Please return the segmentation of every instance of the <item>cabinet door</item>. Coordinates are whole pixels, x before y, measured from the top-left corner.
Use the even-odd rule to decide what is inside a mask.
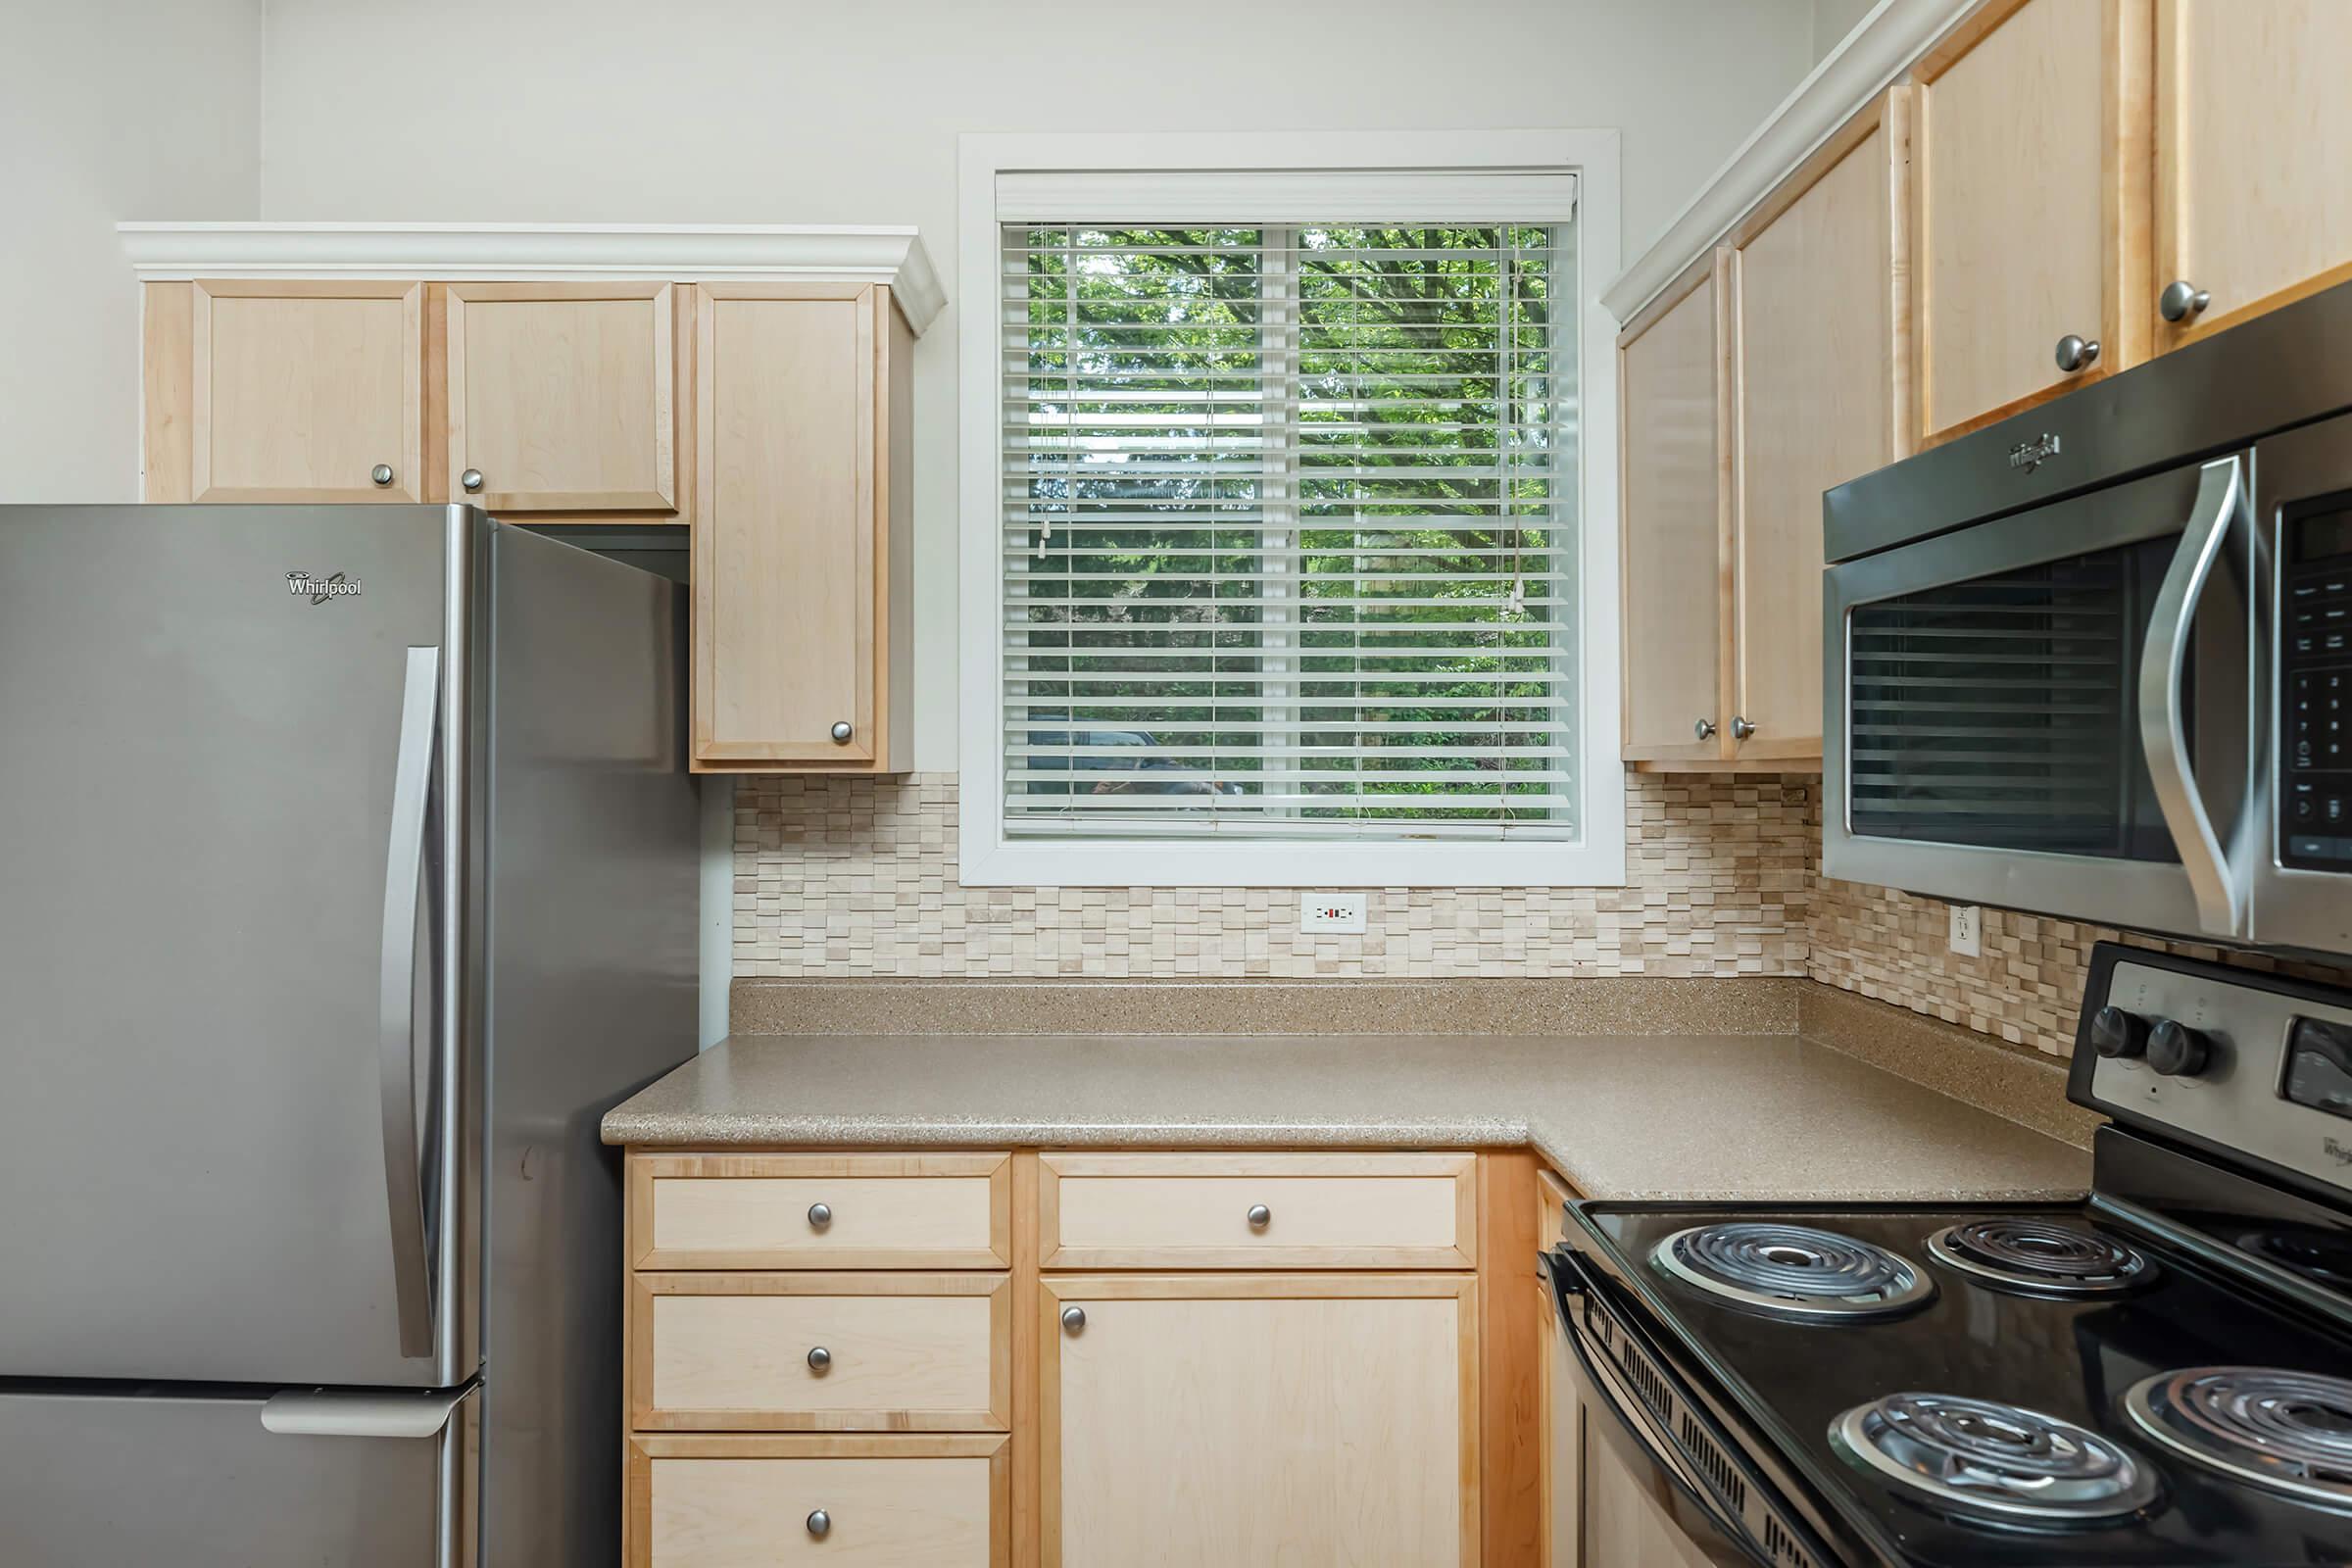
[[[298,282],[268,280],[204,280],[190,288],[188,482],[184,497],[151,481],[148,499],[228,503],[414,502],[422,499],[422,284],[400,282]]]
[[[694,551],[695,639],[694,760],[699,769],[793,764],[877,770],[888,764],[883,725],[889,679],[877,631],[889,613],[894,497],[887,465],[892,319],[884,289],[813,284],[805,286],[705,285],[698,306],[698,466]]]
[[[2206,306],[2157,329],[2171,347],[2352,276],[2352,182],[2347,181],[2344,148],[2352,143],[2352,94],[2345,91],[2346,64],[2352,61],[2352,7],[2339,0],[2161,0],[2158,16],[2156,116],[2158,162],[2155,289],[2180,279],[2210,296]]]
[[[1585,1407],[1579,1396],[1578,1377],[1560,1319],[1557,1298],[1548,1281],[1540,1281],[1541,1308],[1539,1319],[1545,1340],[1538,1363],[1542,1511],[1540,1568],[1585,1568],[1582,1540],[1582,1488]]]
[[[1916,315],[1922,440],[1942,440],[2135,363],[2147,353],[2148,80],[2153,63],[2146,0],[1996,0],[1914,71],[1920,88],[1914,137]]]
[[[1468,1276],[1327,1275],[1046,1277],[1042,1294],[1040,1459],[1045,1568],[1125,1568],[1134,1563],[1225,1564],[1346,1562],[1363,1568],[1429,1568],[1478,1559],[1476,1280]],[[1075,1306],[1084,1322],[1065,1328],[1061,1314]]]
[[[1724,250],[1687,293],[1648,323],[1637,322],[1620,344],[1623,622],[1623,755],[1626,760],[1714,760],[1722,757],[1723,551],[1728,530],[1730,435],[1731,256]]]
[[[670,513],[677,509],[674,285],[664,282],[591,284],[453,283],[443,286],[448,499],[468,501],[495,512]]]
[[[1734,552],[1732,741],[1740,759],[1818,762],[1822,753],[1823,658],[1822,654],[1823,493],[1899,457],[1897,409],[1908,391],[1897,359],[1897,267],[1907,165],[1904,153],[1908,89],[1895,88],[1883,100],[1864,135],[1740,250],[1737,282],[1739,438]]]

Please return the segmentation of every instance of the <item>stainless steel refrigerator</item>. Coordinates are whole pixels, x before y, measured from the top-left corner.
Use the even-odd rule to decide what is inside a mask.
[[[617,1557],[621,1346],[618,1169],[596,1136],[602,1110],[695,1050],[698,809],[684,761],[683,590],[653,574],[456,507],[0,507],[0,1559],[15,1568],[577,1567]]]

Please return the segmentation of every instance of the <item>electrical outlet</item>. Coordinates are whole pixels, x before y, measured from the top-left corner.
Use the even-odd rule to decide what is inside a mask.
[[[1300,901],[1300,924],[1303,931],[1341,934],[1363,934],[1366,930],[1366,894],[1358,892],[1302,894]]]
[[[1980,906],[1949,906],[1949,951],[1956,956],[1982,956],[1982,911]]]

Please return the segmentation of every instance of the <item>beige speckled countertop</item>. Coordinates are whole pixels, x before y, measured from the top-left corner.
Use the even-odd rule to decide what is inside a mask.
[[[2034,1200],[2078,1196],[2089,1185],[2086,1152],[1843,1054],[1790,1036],[1592,1035],[1560,1038],[1415,1036],[1137,1037],[1135,1036],[738,1036],[688,1062],[606,1115],[605,1142],[658,1146],[1490,1148],[1527,1145],[1592,1197],[1815,1200]]]

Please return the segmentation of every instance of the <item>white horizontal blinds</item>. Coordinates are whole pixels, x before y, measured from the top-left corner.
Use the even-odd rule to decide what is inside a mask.
[[[1007,833],[1036,837],[1572,838],[1576,836],[1573,389],[1554,380],[1574,355],[1550,302],[1575,298],[1568,226],[1488,221],[1154,227],[1038,220],[1003,226],[1004,812]]]

